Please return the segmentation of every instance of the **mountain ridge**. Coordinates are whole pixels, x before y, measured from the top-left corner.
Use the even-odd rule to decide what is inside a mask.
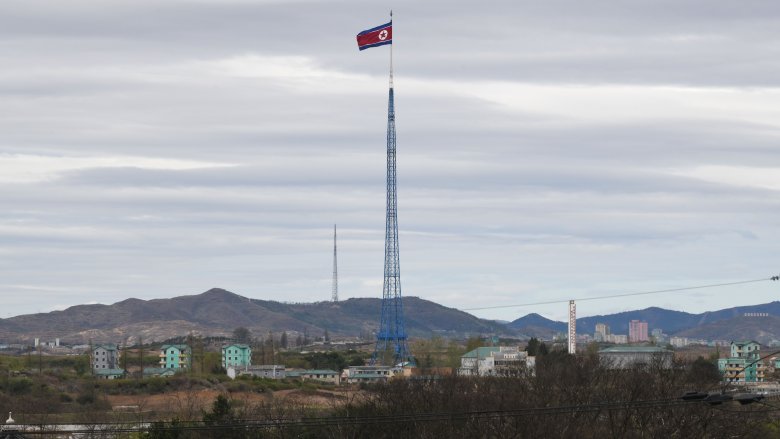
[[[167,299],[144,299],[129,298],[110,305],[100,304],[76,305],[60,311],[22,315],[0,320],[0,339],[30,340],[37,338],[78,342],[124,340],[132,343],[142,338],[146,341],[160,341],[189,333],[220,336],[229,336],[237,326],[247,327],[256,336],[264,336],[270,331],[308,332],[312,337],[321,336],[327,330],[331,335],[352,336],[375,331],[380,309],[380,298],[353,298],[338,302],[288,303],[247,298],[220,288],[213,288],[201,294],[178,296]],[[484,333],[504,333],[511,330],[492,321],[480,319],[470,314],[415,297],[404,297],[407,334],[416,337],[424,337],[439,333],[457,336]]]
[[[63,342],[112,341],[127,340],[130,344],[142,338],[146,341],[160,341],[191,333],[198,335],[229,336],[236,327],[245,326],[256,336],[265,336],[269,331],[307,333],[312,337],[322,336],[326,329],[331,335],[349,337],[370,334],[376,330],[381,299],[377,298],[352,298],[337,302],[291,303],[249,298],[220,288],[213,288],[199,294],[150,299],[129,298],[112,304],[83,304],[56,311],[16,316],[0,320],[0,341],[18,340],[30,342],[34,337],[49,341],[59,337]],[[593,333],[596,323],[607,323],[613,333],[628,334],[628,321],[636,319],[648,322],[649,329],[661,328],[666,334],[709,339],[727,339],[732,335],[764,342],[780,339],[780,320],[766,319],[766,328],[747,318],[741,319],[745,313],[766,313],[772,316],[780,316],[780,301],[730,308],[696,314],[654,307],[612,314],[577,318],[577,333]],[[557,334],[566,332],[567,324],[549,319],[536,313],[531,313],[507,323],[479,318],[463,311],[413,296],[406,296],[404,300],[406,331],[410,337],[428,337],[436,335],[458,338],[489,334],[517,338],[536,337],[550,339]]]
[[[697,314],[654,307],[605,315],[588,316],[576,319],[578,333],[594,334],[596,323],[606,323],[614,334],[628,334],[628,321],[639,320],[648,322],[649,330],[661,328],[666,334],[692,338],[701,338],[710,340],[719,339],[725,340],[733,338],[729,334],[747,334],[738,328],[745,325],[755,327],[752,320],[760,317],[744,317],[744,313],[766,313],[771,316],[780,316],[780,301],[774,301],[769,303],[728,308],[714,311],[707,311]],[[532,313],[510,322],[509,326],[523,331],[523,326],[532,320],[535,325],[551,331],[564,332],[567,326],[566,322],[554,321]],[[775,329],[774,324],[770,329],[756,328],[754,338],[764,342],[780,339],[780,322]],[[732,322],[727,324],[722,322]]]

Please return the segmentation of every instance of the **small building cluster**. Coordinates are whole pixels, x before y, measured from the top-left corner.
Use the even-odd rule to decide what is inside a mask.
[[[731,345],[729,357],[718,359],[718,368],[723,376],[724,381],[733,384],[739,384],[765,382],[767,367],[761,359],[760,350],[761,346],[758,342],[752,341],[733,341]]]
[[[340,372],[328,369],[289,369],[279,364],[252,365],[252,348],[248,344],[233,343],[222,347],[221,363],[230,378],[249,376],[271,379],[297,379],[303,381],[314,381],[336,385],[344,383],[355,384],[387,381],[397,376],[412,376],[418,373],[400,366],[352,366]],[[457,374],[461,376],[517,376],[525,372],[535,373],[536,359],[518,346],[489,346],[474,349],[461,356]],[[718,359],[717,366],[725,381],[732,384],[763,383],[769,373],[780,368],[780,355],[765,363],[761,356],[761,345],[755,341],[731,341],[728,357]],[[624,369],[644,365],[652,365],[663,368],[672,368],[673,352],[663,347],[643,345],[617,345],[598,350],[599,358],[608,366],[615,369]],[[167,344],[160,347],[158,367],[144,368],[143,376],[171,376],[178,372],[189,370],[192,364],[192,350],[187,344]],[[92,345],[90,362],[93,374],[100,379],[115,379],[124,377],[127,372],[120,366],[120,349],[115,343]],[[641,339],[647,335],[647,323],[634,321],[631,333],[634,338]],[[599,322],[596,326],[596,339],[609,340],[609,326]]]
[[[593,336],[593,340],[597,342],[601,342],[617,344],[638,343],[650,341],[648,334],[648,323],[643,321],[635,320],[631,320],[629,323],[629,334],[614,334],[610,332],[610,327],[604,323],[597,323],[595,326],[595,330]]]
[[[662,328],[653,328],[650,330],[648,322],[637,320],[630,320],[628,324],[628,334],[614,334],[610,332],[610,327],[604,323],[596,323],[592,337],[588,334],[578,337],[578,341],[585,343],[592,341],[604,343],[621,344],[652,342],[656,344],[669,344],[676,348],[692,345],[713,346],[728,346],[730,341],[722,340],[711,340],[697,339],[675,336],[670,336],[663,332]]]
[[[120,348],[115,344],[107,343],[109,344],[99,344],[92,346],[90,353],[90,359],[93,375],[102,379],[113,379],[122,378],[127,375],[127,371],[120,366]],[[179,371],[185,370],[191,368],[191,348],[187,345],[162,345],[158,354],[159,360],[159,366],[144,368],[142,372],[144,376],[170,376]]]

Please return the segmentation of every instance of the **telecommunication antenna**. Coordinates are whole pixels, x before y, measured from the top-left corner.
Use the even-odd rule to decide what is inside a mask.
[[[332,290],[332,302],[339,302],[338,295],[338,280],[337,257],[337,235],[336,226],[334,223],[334,235],[333,258],[333,267]]]

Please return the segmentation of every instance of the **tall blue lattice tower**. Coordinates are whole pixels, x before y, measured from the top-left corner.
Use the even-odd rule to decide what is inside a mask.
[[[387,129],[387,184],[386,207],[386,231],[384,265],[384,277],[379,330],[371,363],[384,362],[386,353],[393,353],[393,365],[413,360],[407,345],[407,335],[405,331],[404,315],[401,288],[397,211],[396,172],[396,139],[393,78],[391,62]]]

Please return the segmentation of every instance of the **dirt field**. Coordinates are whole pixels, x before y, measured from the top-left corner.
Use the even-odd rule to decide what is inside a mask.
[[[220,393],[218,390],[197,390],[168,392],[164,394],[152,395],[109,395],[107,399],[115,412],[131,412],[147,414],[151,417],[169,418],[174,417],[184,420],[200,419],[204,412],[210,411],[214,401]],[[225,393],[229,398],[235,401],[237,407],[250,407],[263,404],[270,405],[282,404],[286,405],[319,409],[326,409],[342,404],[350,398],[354,398],[359,394],[355,391],[327,390],[309,391],[296,389],[264,393],[248,392],[241,392]]]

